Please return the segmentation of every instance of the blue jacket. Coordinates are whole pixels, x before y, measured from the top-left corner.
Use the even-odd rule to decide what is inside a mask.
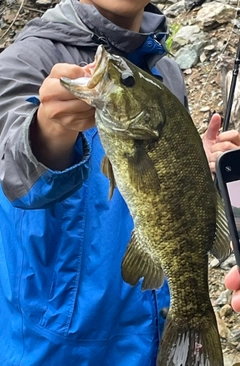
[[[121,264],[133,227],[133,221],[123,199],[116,188],[112,200],[108,201],[109,181],[100,171],[100,164],[104,154],[96,128],[80,134],[75,146],[75,164],[64,171],[51,171],[33,156],[29,139],[29,125],[35,122],[36,107],[25,100],[30,96],[37,95],[39,87],[56,62],[80,63],[92,61],[101,34],[95,34],[93,29],[106,30],[106,40],[114,30],[119,43],[118,48],[109,43],[105,46],[122,55],[121,46],[126,48],[129,54],[142,44],[153,31],[152,27],[166,31],[165,17],[150,5],[146,10],[142,31],[139,35],[122,29],[109,22],[108,26],[94,7],[81,4],[75,0],[66,0],[54,9],[47,12],[43,18],[31,22],[18,38],[16,42],[0,55],[0,127],[1,131],[0,162],[1,189],[0,194],[0,301],[0,364],[8,366],[46,366],[51,365],[98,366],[148,366],[155,365],[158,347],[163,328],[164,320],[161,316],[161,309],[169,306],[169,293],[167,284],[157,291],[141,291],[141,281],[133,288],[121,279]],[[184,83],[179,69],[173,61],[166,57],[161,57],[148,57],[147,66],[160,72],[165,82],[179,97],[183,103],[186,99]],[[82,22],[89,18],[88,27]],[[136,41],[127,41],[134,36]],[[76,24],[74,28],[72,21],[74,17]],[[144,29],[150,27],[148,34]]]

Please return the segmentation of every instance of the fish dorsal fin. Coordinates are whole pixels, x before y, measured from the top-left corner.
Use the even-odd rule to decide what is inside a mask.
[[[114,189],[116,186],[116,184],[113,171],[111,162],[110,161],[107,156],[104,156],[102,160],[101,166],[101,170],[104,175],[109,179],[110,183],[108,199],[110,200],[112,198]]]
[[[122,276],[125,282],[126,282],[133,286],[136,285],[140,278],[143,277],[142,290],[152,289],[156,289],[162,286],[164,279],[164,275],[159,258],[155,256],[150,252],[148,247],[139,241],[134,230],[132,236],[123,260],[122,265]]]
[[[223,203],[221,198],[218,192],[217,193],[217,217],[216,230],[214,242],[213,246],[210,251],[219,261],[220,262],[222,262],[227,259],[231,252],[230,242],[230,238],[227,220],[224,209]]]

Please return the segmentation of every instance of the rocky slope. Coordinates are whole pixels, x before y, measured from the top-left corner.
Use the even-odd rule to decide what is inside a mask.
[[[158,0],[154,2],[168,15],[171,32],[169,43],[170,49],[183,71],[188,91],[190,112],[201,133],[206,129],[210,114],[215,110],[223,115],[225,94],[221,77],[224,73],[223,61],[227,56],[234,61],[239,40],[239,34],[240,22],[238,18],[240,9],[238,1],[234,0],[207,3],[186,13],[185,6],[191,7],[191,0],[182,1],[170,0],[162,0],[162,4]],[[209,285],[211,298],[215,309],[221,337],[225,360],[225,366],[240,365],[240,316],[233,312],[230,304],[231,294],[224,286],[224,277],[227,270],[233,265],[233,260],[225,264],[224,268],[217,267],[211,257],[209,269]],[[29,19],[40,15],[49,7],[55,6],[55,2],[50,0],[0,0],[0,51],[10,44]]]

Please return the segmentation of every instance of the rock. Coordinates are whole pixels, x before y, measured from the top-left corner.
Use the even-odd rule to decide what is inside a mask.
[[[0,20],[0,31],[5,29],[9,27],[8,26],[4,21],[2,17]]]
[[[52,0],[36,0],[36,4],[42,6],[48,6],[52,4]]]
[[[186,75],[190,75],[192,73],[192,69],[190,68],[185,70],[182,72]]]
[[[218,1],[214,1],[212,2],[203,4],[201,9],[199,11],[196,18],[196,23],[200,25],[201,29],[207,30],[215,28],[221,24],[223,24],[228,22],[233,18],[235,18],[236,9],[235,11],[234,7],[233,7],[226,4],[217,2]]]
[[[9,8],[11,8],[16,2],[16,0],[6,0],[6,3]]]
[[[164,11],[165,15],[172,18],[177,17],[180,13],[184,11],[185,1],[183,0],[179,1],[177,1],[177,2],[171,5]]]
[[[199,56],[202,48],[205,45],[201,42],[193,44],[190,44],[185,46],[181,48],[176,52],[174,56],[176,61],[179,65],[182,70],[188,69],[196,65],[199,60]]]
[[[210,268],[215,268],[219,267],[220,263],[217,258],[215,258],[210,262],[210,266],[209,264]]]
[[[234,20],[231,20],[231,22],[234,26],[235,27],[239,29],[240,29],[240,21],[236,19],[232,19]]]
[[[230,302],[232,292],[230,290],[226,289],[225,291],[221,292],[221,293],[217,300],[213,302],[213,306],[222,306],[226,304],[229,304]]]
[[[188,25],[190,26],[185,26],[180,28],[178,32],[173,36],[171,51],[174,52],[179,49],[179,48],[188,44],[198,44],[205,40],[205,33],[201,31],[198,25]]]
[[[232,253],[225,261],[220,264],[220,263],[215,257],[210,263],[210,268],[215,268],[219,267],[227,271],[231,269],[235,264],[236,266],[236,259],[234,254]],[[218,104],[221,105],[223,103],[222,101]]]
[[[215,51],[216,47],[215,45],[211,44],[209,45],[207,45],[203,50],[203,54],[202,52],[200,56],[200,60],[201,62],[208,61],[209,61],[212,56],[213,58],[213,52]]]
[[[227,304],[225,305],[219,310],[219,314],[222,319],[226,317],[227,317],[232,314],[232,309],[231,305]]]
[[[15,18],[16,14],[9,9],[8,9],[4,15],[3,14],[2,20],[5,22],[9,24],[12,23]]]
[[[219,314],[217,312],[215,313],[216,317],[217,323],[219,334],[222,339],[226,339],[227,341],[227,339],[231,333],[229,329],[226,325],[224,321],[220,318]]]
[[[227,271],[231,269],[235,264],[236,266],[236,259],[234,254],[231,254],[224,262],[220,264],[220,267],[223,269]]]
[[[224,356],[224,366],[240,366],[240,362],[235,363],[234,361],[236,360],[236,356],[234,355],[228,355]]]
[[[237,344],[240,340],[240,329],[236,329],[232,330],[232,332],[230,338],[229,336],[229,341],[232,343],[236,342]]]
[[[207,112],[211,109],[210,108],[209,106],[204,106],[206,107],[202,107],[200,110],[200,112]]]

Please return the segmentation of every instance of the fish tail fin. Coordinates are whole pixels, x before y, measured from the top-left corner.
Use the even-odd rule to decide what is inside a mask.
[[[201,323],[195,327],[188,328],[185,321],[185,325],[174,322],[169,311],[162,340],[160,343],[160,349],[157,361],[157,366],[223,366],[223,358],[221,346],[215,315],[213,311],[209,312],[209,314],[201,318]]]

